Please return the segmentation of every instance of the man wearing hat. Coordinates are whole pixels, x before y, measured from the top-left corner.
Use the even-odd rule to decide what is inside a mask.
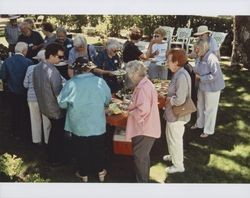
[[[78,168],[76,174],[83,182],[88,182],[88,176],[92,173],[97,173],[99,177],[99,181],[103,182],[107,171],[104,169],[105,153],[104,144],[106,129],[105,106],[111,101],[111,92],[106,82],[101,78],[91,73],[91,70],[95,68],[96,66],[87,62],[83,57],[79,57],[73,66],[82,73],[74,76],[68,81],[65,84],[58,97],[58,102],[60,107],[67,110],[65,126],[65,130],[72,133],[72,138],[75,149],[75,155],[77,158]]]
[[[17,15],[11,15],[9,18],[9,23],[5,28],[5,38],[9,45],[9,51],[13,53],[14,53],[14,49],[16,44],[18,40],[18,38],[21,33],[19,27],[18,28],[17,18],[19,18],[19,16]]]
[[[215,54],[218,58],[219,60],[220,58],[220,54],[219,47],[216,41],[211,35],[212,35],[212,31],[208,30],[208,26],[204,25],[202,25],[197,28],[197,32],[193,34],[195,35],[193,36],[197,36],[198,38],[198,40],[203,40],[208,42],[209,46],[209,52],[211,52]]]

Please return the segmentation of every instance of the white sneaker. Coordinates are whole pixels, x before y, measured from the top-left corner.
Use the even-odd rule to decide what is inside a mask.
[[[198,129],[198,126],[196,124],[192,126],[189,128],[192,130]]]
[[[168,167],[165,169],[168,174],[170,174],[180,172],[184,172],[185,170],[185,168],[184,167],[180,168],[173,166],[169,167]]]
[[[164,155],[163,158],[164,161],[172,161],[172,159],[171,155]]]
[[[98,173],[99,177],[99,180],[100,182],[104,182],[105,178],[106,174],[107,176],[107,172],[104,168],[103,171],[102,171]]]
[[[81,176],[78,171],[74,174],[79,178],[80,178],[82,182],[88,182],[88,176]]]

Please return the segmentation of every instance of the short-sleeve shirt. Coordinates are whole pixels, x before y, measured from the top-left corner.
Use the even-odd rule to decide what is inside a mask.
[[[130,61],[137,60],[139,60],[141,55],[142,54],[143,54],[135,44],[131,41],[126,41],[123,48],[123,61],[126,63]]]
[[[118,55],[116,55],[111,58],[108,55],[106,50],[105,50],[101,52],[97,55],[97,56],[94,62],[97,66],[98,68],[109,71],[114,71],[118,69],[119,69],[120,65],[120,60]],[[121,87],[121,86],[118,82],[116,76],[103,75],[103,78],[106,82],[110,88],[112,93],[116,93]]]
[[[18,42],[24,42],[28,44],[28,53],[27,51],[26,57],[32,60],[33,57],[37,55],[37,54],[40,50],[39,48],[34,50],[31,48],[37,45],[39,45],[43,43],[44,42],[42,37],[39,32],[33,31],[32,32],[30,36],[24,36],[22,33],[18,38]]]

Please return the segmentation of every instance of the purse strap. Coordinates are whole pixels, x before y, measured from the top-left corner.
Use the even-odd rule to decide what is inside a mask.
[[[187,81],[188,89],[188,94],[187,98],[191,98],[191,87],[189,86],[189,82],[187,77],[186,74],[185,70],[181,73],[183,73]]]

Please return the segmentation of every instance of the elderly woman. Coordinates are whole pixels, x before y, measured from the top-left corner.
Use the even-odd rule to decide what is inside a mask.
[[[153,58],[157,62],[152,62],[150,63],[148,73],[150,78],[152,79],[154,78],[167,79],[168,75],[168,69],[161,65],[166,59],[166,57],[165,55],[168,48],[168,46],[167,42],[164,42],[163,40],[166,35],[166,34],[165,30],[161,27],[154,29],[154,33],[153,37],[150,42],[147,52],[147,56]]]
[[[167,61],[168,67],[173,73],[172,79],[168,89],[168,95],[166,101],[166,107],[164,116],[166,120],[166,137],[168,148],[169,155],[165,155],[163,158],[164,161],[170,161],[174,164],[170,167],[166,168],[166,172],[170,174],[178,172],[184,172],[185,170],[183,160],[183,137],[185,128],[185,124],[190,121],[191,114],[183,116],[177,116],[173,113],[172,106],[179,106],[185,103],[186,99],[191,96],[191,79],[189,74],[184,68],[187,58],[185,51],[182,49],[171,49],[167,54]]]
[[[197,99],[198,97],[197,106],[197,118],[196,123],[191,129],[204,128],[202,133],[200,137],[205,138],[215,133],[214,132],[218,107],[221,90],[226,86],[223,79],[223,75],[221,70],[219,61],[215,54],[209,51],[209,45],[207,41],[199,40],[195,47],[195,51],[198,57],[196,61],[195,66],[196,77],[198,80],[198,90]]]
[[[20,25],[20,29],[22,34],[18,37],[18,42],[24,42],[28,44],[28,51],[26,55],[26,57],[32,60],[33,60],[34,63],[38,63],[38,61],[36,60],[31,59],[34,57],[35,57],[42,47],[43,45],[43,39],[40,34],[39,32],[32,30],[31,25],[27,22],[22,22]]]
[[[103,51],[98,54],[95,60],[95,64],[96,64],[98,68],[94,69],[94,72],[102,76],[103,78],[107,83],[110,88],[112,93],[116,93],[120,88],[121,90],[121,86],[117,80],[117,77],[112,74],[112,71],[114,71],[120,68],[120,59],[117,53],[120,49],[120,44],[117,40],[111,39],[109,39],[106,44],[106,48]]]
[[[147,67],[141,62],[136,60],[128,63],[127,62],[126,69],[128,77],[133,85],[134,90],[132,96],[131,102],[128,108],[128,117],[126,131],[126,137],[128,140],[132,139],[132,143],[133,155],[134,159],[137,182],[144,183],[149,182],[150,158],[150,152],[153,145],[156,139],[160,137],[161,133],[160,119],[159,115],[157,91],[152,83],[147,77]]]
[[[75,146],[75,152],[78,162],[78,170],[76,174],[83,182],[88,182],[88,176],[93,172],[98,173],[100,181],[104,181],[104,178],[107,173],[104,167],[104,135],[106,131],[105,125],[106,123],[105,112],[104,107],[111,101],[111,92],[105,81],[91,73],[91,71],[95,66],[84,63],[83,57],[76,66],[82,73],[74,76],[68,81],[66,83],[58,97],[58,102],[60,107],[67,110],[65,128],[66,131],[72,132],[73,136],[73,142]]]
[[[138,47],[137,45],[136,47],[136,43],[138,43],[142,37],[142,33],[140,29],[137,27],[133,27],[129,30],[131,31],[129,35],[130,39],[124,43],[123,50],[123,61],[126,63],[133,60],[146,60],[148,59],[147,55],[140,51]]]
[[[83,35],[79,34],[77,35],[76,35],[73,41],[73,46],[74,46],[69,52],[68,64],[69,64],[68,74],[71,78],[74,74],[74,68],[72,68],[73,63],[75,62],[77,58],[82,57],[86,60],[86,62],[90,61],[94,61],[97,54],[95,49],[93,45],[91,45],[87,44],[87,40],[86,39]]]

